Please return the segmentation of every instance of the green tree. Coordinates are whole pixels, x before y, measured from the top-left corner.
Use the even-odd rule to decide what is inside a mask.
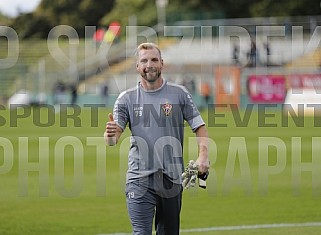
[[[35,12],[18,16],[13,22],[11,26],[16,30],[21,38],[38,37],[47,37],[50,30],[57,25],[68,25],[76,29],[80,37],[84,36],[85,26],[90,25],[94,25],[98,26],[100,19],[112,9],[114,4],[114,0],[106,0],[102,2],[101,0],[54,0],[56,1],[48,0],[42,0]]]
[[[11,20],[10,18],[4,15],[0,12],[0,24],[3,25],[8,25]]]
[[[84,36],[84,27],[88,25],[92,25],[108,27],[111,22],[116,21],[120,22],[122,28],[128,25],[130,16],[136,16],[137,21],[137,25],[150,26],[156,25],[157,21],[157,13],[156,0],[54,0],[42,0],[35,12],[21,15],[15,19],[11,25],[18,33],[20,37],[25,38],[34,36],[39,37],[46,37],[51,29],[55,26],[65,24],[74,27],[80,36]],[[246,18],[255,17],[286,16],[319,15],[321,11],[320,6],[320,0],[284,0],[280,1],[272,0],[217,0],[213,1],[203,0],[168,0],[168,5],[166,8],[167,22],[169,26],[179,20],[193,20],[223,18]]]
[[[105,15],[100,21],[102,25],[109,25],[111,22],[116,21],[120,22],[121,25],[124,26],[128,25],[129,17],[135,16],[137,20],[137,25],[141,25],[148,26],[155,25],[157,21],[156,14],[156,6],[155,1],[147,0],[134,0],[136,1],[128,0],[116,0],[115,5],[111,12]]]
[[[320,0],[299,0],[295,1],[287,0],[280,1],[270,0],[261,0],[254,3],[250,6],[249,10],[251,17],[270,16],[291,16],[314,15],[318,15],[321,13],[320,4]]]

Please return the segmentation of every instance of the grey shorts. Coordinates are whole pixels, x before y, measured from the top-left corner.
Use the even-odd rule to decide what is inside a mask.
[[[155,215],[155,229],[157,235],[179,235],[180,216],[182,197],[182,186],[177,184],[173,184],[167,176],[158,172],[144,180],[132,182],[126,185],[126,199],[128,212],[133,231],[133,235],[152,235],[152,229],[153,219]]]

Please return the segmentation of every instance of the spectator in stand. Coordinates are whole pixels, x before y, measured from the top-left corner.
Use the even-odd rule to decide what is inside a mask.
[[[108,91],[109,89],[107,84],[105,84],[102,86],[101,95],[102,99],[101,103],[105,104],[106,106],[108,105],[108,101],[109,91]]]
[[[248,66],[251,67],[256,67],[258,65],[258,61],[259,57],[257,48],[256,43],[254,40],[251,40],[251,44],[249,52],[247,54],[248,62]]]
[[[77,88],[76,84],[72,84],[70,85],[71,97],[71,103],[72,105],[76,105],[78,96]]]
[[[240,64],[240,59],[239,61],[240,53],[239,45],[235,44],[234,43],[232,56],[233,62],[233,64],[237,66]]]

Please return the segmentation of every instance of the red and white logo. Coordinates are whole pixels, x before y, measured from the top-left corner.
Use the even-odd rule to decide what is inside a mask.
[[[167,102],[166,103],[162,105],[162,109],[167,117],[168,116],[169,116],[172,110],[172,108],[173,106]]]

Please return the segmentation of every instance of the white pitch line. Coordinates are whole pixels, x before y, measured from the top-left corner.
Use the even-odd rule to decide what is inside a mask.
[[[304,223],[290,223],[270,224],[263,224],[251,225],[231,226],[211,227],[207,228],[203,228],[185,229],[180,230],[180,233],[204,232],[215,231],[224,231],[237,230],[254,229],[275,228],[281,228],[302,227],[321,227],[321,222],[308,222]],[[113,233],[111,234],[97,234],[100,235],[130,235],[133,233]]]

